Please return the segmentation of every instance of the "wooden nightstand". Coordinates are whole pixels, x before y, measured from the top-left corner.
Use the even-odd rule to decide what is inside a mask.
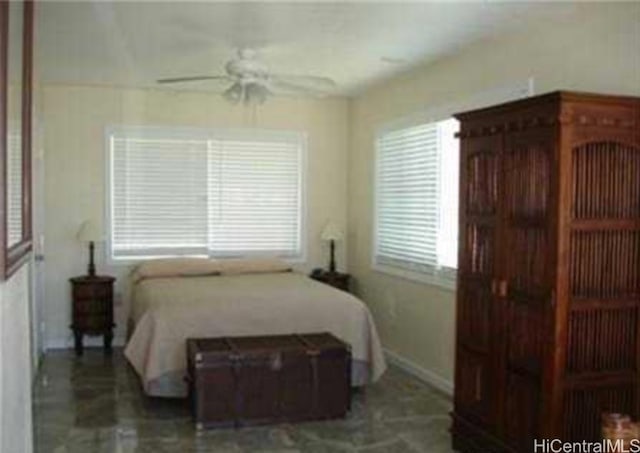
[[[311,273],[310,277],[315,280],[325,283],[341,290],[349,292],[349,287],[351,275],[347,274],[338,272],[332,272],[324,270],[319,271],[317,270]]]
[[[70,326],[74,333],[76,355],[82,355],[83,349],[83,335],[103,335],[105,352],[110,352],[113,335],[113,299],[113,284],[116,278],[108,276],[81,276],[70,279],[72,287],[72,325]]]

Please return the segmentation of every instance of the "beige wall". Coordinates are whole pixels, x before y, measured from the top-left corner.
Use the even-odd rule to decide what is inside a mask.
[[[446,388],[451,385],[453,375],[454,323],[455,311],[454,292],[437,287],[416,283],[376,272],[371,269],[374,134],[378,125],[423,109],[436,109],[447,104],[463,104],[480,93],[524,82],[533,76],[536,94],[561,89],[640,95],[640,3],[608,4],[576,4],[576,13],[572,16],[506,37],[478,43],[453,56],[429,66],[423,67],[369,90],[353,101],[351,108],[349,175],[348,255],[350,270],[358,281],[358,293],[372,308],[385,347],[405,359],[426,377]]]
[[[232,107],[217,94],[72,86],[48,86],[44,88],[45,219],[45,247],[46,263],[45,302],[46,342],[50,347],[70,345],[70,307],[68,278],[85,272],[87,250],[75,241],[76,231],[83,219],[90,218],[102,225],[105,208],[105,127],[111,125],[145,125],[203,127],[252,127],[304,131],[308,133],[307,232],[307,262],[299,266],[304,271],[327,263],[327,252],[318,238],[326,220],[332,219],[344,226],[346,222],[346,176],[348,133],[348,110],[346,100],[315,100],[271,99],[258,110],[254,123],[251,114],[241,107]],[[128,267],[107,268],[102,258],[97,263],[98,272],[109,273],[118,277],[118,293],[127,296],[123,286]],[[117,337],[123,338],[128,306],[125,296],[123,305],[116,306]],[[341,246],[337,251],[340,267],[346,266],[346,248]],[[103,258],[103,250],[98,248],[98,257]]]
[[[32,451],[31,385],[32,380],[31,365],[29,306],[30,265],[24,265],[7,281],[0,284],[0,439],[0,452],[12,453],[13,452],[28,453]]]

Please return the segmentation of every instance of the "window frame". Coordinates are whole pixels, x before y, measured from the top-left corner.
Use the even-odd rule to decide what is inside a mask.
[[[425,272],[403,268],[377,262],[376,256],[378,237],[378,183],[377,178],[379,167],[379,149],[377,145],[378,140],[383,133],[424,124],[437,122],[449,119],[459,112],[467,111],[529,97],[534,95],[534,78],[530,77],[526,80],[480,92],[463,100],[430,108],[425,108],[387,122],[379,123],[374,130],[373,144],[374,152],[372,182],[373,189],[371,244],[370,262],[372,270],[397,277],[450,290],[455,290],[458,273],[457,269],[445,268],[437,268],[432,272]]]
[[[13,2],[1,2],[0,7],[0,21],[3,25],[0,35],[0,60],[4,66],[4,70],[0,76],[0,162],[0,170],[4,178],[0,184],[0,210],[2,214],[0,221],[0,280],[7,280],[32,258],[33,242],[33,192],[32,188],[33,120],[33,82],[34,12],[35,6],[33,0],[24,0]],[[22,122],[17,130],[20,135],[20,147],[18,151],[21,157],[20,171],[14,175],[19,178],[18,182],[21,192],[20,202],[14,206],[19,206],[21,218],[21,229],[16,241],[12,243],[9,236],[10,204],[8,198],[11,194],[8,170],[9,158],[9,126],[13,119]],[[16,102],[12,106],[9,101],[9,86],[11,70],[17,63],[21,88],[16,94]],[[15,53],[11,52],[12,42],[11,30],[20,23],[22,28],[20,47]],[[22,8],[21,15],[12,18],[11,7]],[[21,62],[13,61],[11,57],[20,54]]]
[[[205,128],[170,126],[146,125],[110,125],[105,128],[104,134],[105,188],[105,209],[104,214],[105,224],[104,259],[107,266],[126,266],[153,259],[179,257],[217,258],[209,253],[204,254],[178,255],[167,254],[161,255],[143,255],[118,257],[113,255],[112,227],[113,211],[112,189],[114,185],[113,177],[111,141],[113,134],[123,134],[127,133],[141,137],[157,138],[159,134],[176,139],[209,140],[236,138],[249,140],[264,137],[274,138],[286,136],[297,141],[300,147],[300,165],[298,179],[298,186],[300,203],[299,210],[299,254],[280,258],[287,262],[294,263],[305,263],[307,259],[307,212],[308,206],[307,191],[308,134],[303,131],[272,129],[226,128]],[[221,259],[229,257],[240,258],[256,258],[275,255],[264,253],[230,255],[216,257]]]

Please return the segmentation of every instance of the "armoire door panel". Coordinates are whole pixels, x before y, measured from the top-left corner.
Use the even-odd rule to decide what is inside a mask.
[[[549,128],[518,132],[513,132],[505,136],[504,161],[504,183],[503,188],[505,208],[503,212],[511,223],[527,221],[536,224],[547,216],[550,204],[550,192],[552,181],[552,170],[550,164],[554,155],[555,144],[554,129]]]
[[[503,157],[503,183],[500,188],[502,203],[501,214],[502,274],[506,284],[502,302],[500,320],[504,346],[500,352],[502,359],[498,366],[505,375],[499,377],[499,384],[506,389],[499,404],[502,421],[502,433],[513,444],[521,446],[539,435],[539,403],[551,308],[551,302],[554,273],[549,261],[554,252],[551,244],[552,194],[554,173],[551,167],[555,154],[555,129],[550,127],[506,133]]]
[[[457,376],[456,388],[460,390],[456,392],[455,401],[455,409],[457,413],[469,419],[475,419],[484,426],[489,427],[491,423],[492,405],[493,400],[491,397],[491,379],[490,375],[491,367],[489,360],[489,356],[485,354],[480,354],[467,350],[463,347],[458,347],[457,357],[458,359],[456,372]]]
[[[462,258],[459,264],[459,278],[461,289],[458,295],[459,305],[458,328],[460,332],[465,332],[459,341],[471,348],[489,353],[489,327],[492,322],[492,306],[493,302],[492,287],[496,270],[496,251],[495,246],[497,231],[498,190],[501,147],[501,141],[495,137],[481,137],[465,141],[461,151],[461,171],[465,182],[461,189],[465,202],[461,207],[462,223],[461,240]]]
[[[625,413],[634,416],[640,416],[640,397],[638,390],[640,359],[640,145],[629,141],[615,138],[610,129],[601,131],[600,137],[592,130],[588,133],[572,133],[572,138],[581,137],[579,145],[571,147],[571,180],[568,287],[570,296],[567,331],[567,346],[565,370],[567,383],[571,385],[564,402],[565,430],[567,439],[595,439],[598,434],[599,422],[597,414],[606,411]],[[583,116],[595,122],[595,117]]]
[[[504,270],[510,289],[533,296],[547,293],[554,284],[554,272],[549,260],[553,253],[550,234],[553,230],[551,211],[553,205],[551,197],[555,175],[551,167],[556,152],[555,135],[555,128],[544,128],[506,134],[503,158],[504,175],[501,193],[503,193],[502,230],[501,240],[504,245]]]
[[[493,297],[490,284],[483,279],[474,278],[473,276],[463,278],[459,290],[458,319],[458,330],[460,334],[458,337],[458,345],[470,350],[472,350],[486,354],[490,353],[490,346],[492,319]]]
[[[597,141],[583,144],[572,149],[572,194],[571,207],[572,219],[576,220],[587,219],[618,219],[631,218],[640,219],[640,147],[613,141]]]
[[[638,395],[638,383],[633,381],[621,382],[607,382],[579,387],[571,387],[567,388],[564,400],[564,441],[599,441],[601,436],[601,414],[607,412],[630,414],[634,414]]]
[[[573,300],[592,298],[616,300],[633,298],[640,299],[640,147],[608,140],[584,143],[572,149],[572,195],[571,204],[572,226],[570,249],[570,286]]]
[[[515,372],[509,372],[507,376],[506,392],[509,396],[505,402],[504,435],[508,442],[520,451],[529,451],[532,449],[534,440],[538,437],[540,421],[540,407],[541,397],[539,380],[526,374],[522,374]]]
[[[503,242],[506,246],[506,252],[503,259],[504,265],[504,277],[508,283],[509,294],[518,294],[525,297],[543,297],[549,294],[552,283],[550,273],[548,268],[550,247],[549,236],[546,226],[534,227],[514,225],[511,221],[504,231]]]
[[[500,159],[502,144],[500,137],[491,136],[471,139],[465,141],[461,149],[461,180],[464,181],[461,186],[461,234],[462,258],[459,264],[459,272],[464,276],[471,275],[485,278],[488,285],[495,274],[496,255],[495,244],[497,232],[498,192],[500,172]]]
[[[628,301],[618,304],[605,304],[584,302],[573,306],[569,316],[566,370],[568,377],[592,376],[596,373],[614,373],[635,372],[638,364],[637,349],[639,340],[637,327],[640,323],[640,309],[635,301]]]
[[[496,269],[496,247],[499,202],[498,193],[500,170],[501,138],[496,136],[467,139],[461,147],[461,178],[464,182],[460,189],[461,200],[460,257],[458,272],[459,290],[457,296],[458,303],[457,324],[457,351],[456,388],[462,390],[456,393],[455,404],[456,413],[489,429],[495,422],[495,400],[492,396],[495,370],[494,339],[490,328],[494,323],[495,302],[494,289]]]
[[[640,226],[635,230],[600,229],[594,230],[572,230],[570,237],[570,269],[569,276],[572,301],[577,302],[583,299],[599,299],[612,301],[626,299],[633,299],[640,300]]]
[[[463,171],[465,176],[462,189],[466,200],[465,208],[467,215],[494,215],[498,208],[499,160],[502,146],[501,137],[497,136],[489,136],[470,139],[463,144],[462,153]]]
[[[496,229],[492,222],[476,223],[468,222],[465,228],[465,243],[462,245],[465,249],[464,258],[460,265],[460,271],[466,276],[480,277],[490,281],[494,276],[495,248],[495,239]]]
[[[540,378],[544,360],[545,346],[548,336],[547,332],[548,314],[548,299],[540,298],[529,298],[514,297],[504,302],[506,311],[505,324],[506,368],[521,373],[527,373],[534,378]]]

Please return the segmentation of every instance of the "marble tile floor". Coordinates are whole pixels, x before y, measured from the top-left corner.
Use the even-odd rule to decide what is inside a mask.
[[[36,453],[141,453],[270,452],[293,453],[298,452],[321,453],[364,452],[370,453],[419,452],[443,453],[450,452],[449,419],[450,399],[397,368],[391,367],[379,382],[354,396],[351,411],[347,419],[238,429],[223,429],[200,432],[195,430],[185,400],[148,398],[142,393],[137,376],[127,363],[120,350],[116,349],[110,358],[97,349],[86,349],[83,357],[77,359],[72,351],[55,351],[47,353],[41,366],[34,390],[34,439]]]

